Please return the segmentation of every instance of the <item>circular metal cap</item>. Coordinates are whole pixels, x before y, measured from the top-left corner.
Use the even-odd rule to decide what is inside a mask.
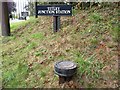
[[[54,66],[54,69],[56,70],[54,70],[57,75],[62,76],[67,76],[65,77],[69,76],[73,76],[71,75],[75,74],[77,66],[76,64],[71,61],[58,61],[60,62],[56,62]]]

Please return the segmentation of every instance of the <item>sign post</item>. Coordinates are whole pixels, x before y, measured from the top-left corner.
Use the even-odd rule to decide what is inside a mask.
[[[53,28],[54,32],[56,32],[60,30],[60,16],[53,16]]]
[[[35,3],[35,9],[36,15],[35,13],[35,18],[38,18],[37,11],[37,0]]]
[[[7,2],[2,2],[2,36],[10,36],[10,28],[9,17],[8,10],[8,6]]]
[[[72,6],[70,5],[43,5],[37,6],[36,4],[36,18],[38,15],[43,16],[53,16],[53,31],[56,32],[60,30],[60,16],[72,16]]]

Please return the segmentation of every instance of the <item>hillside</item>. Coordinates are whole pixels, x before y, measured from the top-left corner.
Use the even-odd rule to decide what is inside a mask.
[[[117,53],[118,33],[119,29],[118,24],[118,17],[120,10],[117,8],[107,8],[97,9],[94,8],[90,10],[78,10],[74,11],[74,15],[70,17],[61,17],[61,29],[58,33],[53,33],[52,26],[52,17],[45,17],[43,16],[36,19],[34,18],[28,21],[17,28],[15,26],[11,26],[12,30],[12,35],[9,37],[2,37],[2,55],[3,61],[2,59],[3,81],[3,87],[22,88],[26,88],[24,87],[31,88],[59,88],[68,87],[72,88],[75,87],[88,88],[92,87],[101,88],[113,88],[118,87],[118,51]],[[78,66],[77,74],[73,79],[73,81],[59,85],[58,82],[58,76],[54,74],[54,63],[60,60],[70,60],[76,62]]]

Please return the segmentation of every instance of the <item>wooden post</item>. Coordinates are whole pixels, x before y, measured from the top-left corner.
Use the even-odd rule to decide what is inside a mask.
[[[57,32],[57,17],[55,16],[53,16],[53,32]]]
[[[53,16],[53,31],[56,32],[60,30],[60,16]]]
[[[2,2],[2,36],[10,36],[10,27],[9,16],[8,7],[8,3],[6,2]]]
[[[60,28],[60,16],[58,16],[57,19],[57,29],[59,32]]]
[[[37,11],[37,0],[35,3],[35,18],[38,18]]]
[[[2,13],[0,13],[0,36],[2,36],[2,28],[1,30],[2,26],[1,28],[2,24]],[[0,0],[0,12],[2,12],[2,2]]]

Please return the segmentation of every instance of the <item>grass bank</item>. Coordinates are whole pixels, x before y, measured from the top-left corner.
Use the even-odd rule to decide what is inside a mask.
[[[109,8],[104,8],[96,10],[82,10],[77,13],[73,16],[69,17],[61,17],[61,29],[58,33],[53,33],[52,26],[52,17],[40,17],[37,19],[31,19],[20,24],[15,24],[11,25],[12,33],[11,37],[3,37],[2,42],[2,55],[3,61],[2,59],[3,69],[2,67],[3,75],[3,87],[16,88],[39,88],[37,87],[44,88],[59,88],[57,87],[64,88],[62,87],[71,88],[75,87],[92,88],[113,88],[118,87],[118,65],[117,54],[118,56],[117,49],[117,40],[118,40],[116,31],[119,31],[117,26],[119,25],[118,20],[118,10],[116,7],[114,10]],[[59,85],[58,82],[58,76],[54,74],[54,63],[59,60],[70,60],[77,63],[78,69],[76,76],[74,77],[72,81]]]

